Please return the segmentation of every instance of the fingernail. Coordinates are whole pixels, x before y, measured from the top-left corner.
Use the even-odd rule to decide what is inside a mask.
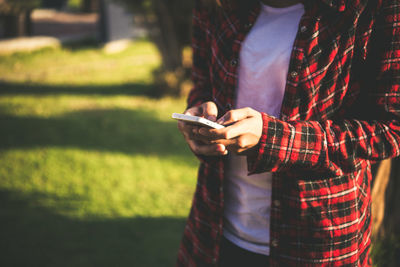
[[[217,123],[222,124],[226,121],[225,120],[223,117],[221,118],[217,121]]]
[[[207,119],[213,121],[217,120],[216,119],[216,116],[207,116]]]

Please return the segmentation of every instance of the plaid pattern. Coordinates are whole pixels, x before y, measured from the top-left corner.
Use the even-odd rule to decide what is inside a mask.
[[[250,173],[270,171],[274,173],[271,218],[271,266],[371,266],[369,255],[371,222],[370,201],[371,163],[399,155],[400,129],[399,117],[400,109],[400,1],[394,0],[307,0],[292,53],[284,100],[280,118],[275,118],[263,113],[263,133],[258,146],[258,155],[247,160]],[[241,43],[257,17],[260,8],[258,2],[251,2],[245,16],[239,15],[238,7],[231,5],[228,10],[210,16],[209,11],[198,0],[194,10],[193,55],[194,62],[193,71],[194,88],[191,92],[188,101],[189,107],[207,101],[215,101],[222,115],[234,105],[238,61]],[[177,266],[217,266],[219,249],[223,226],[223,189],[225,157],[203,157],[199,170],[198,183],[179,252]]]

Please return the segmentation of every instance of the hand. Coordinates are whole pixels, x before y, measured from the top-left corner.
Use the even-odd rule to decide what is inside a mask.
[[[193,153],[198,155],[213,156],[224,155],[228,153],[228,152],[223,144],[213,143],[214,144],[209,143],[207,144],[203,142],[201,138],[196,138],[193,133],[198,133],[199,128],[201,127],[188,123],[182,121],[178,121],[178,128],[182,133],[185,139]],[[184,114],[203,117],[212,121],[216,120],[218,113],[218,108],[214,102],[206,102],[199,106],[190,108],[186,110]]]
[[[200,140],[208,144],[219,144],[225,146],[228,151],[238,154],[250,154],[252,148],[258,144],[262,134],[263,122],[261,113],[251,108],[243,108],[229,111],[216,122],[228,126],[222,129],[211,129],[203,127],[198,130],[197,134],[194,134],[194,138]]]

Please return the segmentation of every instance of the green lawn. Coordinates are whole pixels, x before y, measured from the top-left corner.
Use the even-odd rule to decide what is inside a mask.
[[[186,146],[170,116],[172,112],[183,111],[185,104],[183,99],[166,98],[156,99],[148,96],[153,89],[151,73],[161,62],[154,46],[144,40],[133,44],[125,52],[109,56],[90,44],[84,46],[41,51],[30,54],[19,54],[0,58],[0,252],[0,266],[173,266],[194,188],[197,162]]]

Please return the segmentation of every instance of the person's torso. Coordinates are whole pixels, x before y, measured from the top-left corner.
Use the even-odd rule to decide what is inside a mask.
[[[299,21],[304,12],[302,3],[284,8],[275,8],[262,4],[262,9],[254,26],[245,39],[241,48],[238,75],[238,86],[236,94],[235,108],[242,108],[249,107],[276,117],[279,117],[282,102],[285,88],[286,80],[293,43],[296,36]],[[225,204],[224,215],[225,219],[224,234],[226,238],[238,246],[253,252],[265,255],[269,255],[271,194],[272,186],[271,173],[264,173],[248,175],[246,156],[230,154],[225,181]]]
[[[348,117],[353,112],[361,109],[360,105],[365,103],[361,97],[375,83],[365,70],[365,66],[371,55],[371,35],[378,33],[374,29],[376,22],[376,1],[322,1],[306,1],[305,12],[299,24],[290,59],[280,117],[284,121],[308,120],[323,121]],[[284,173],[275,173],[272,180],[271,233],[271,258],[272,266],[297,266],[301,264],[320,266],[328,265],[333,261],[354,266],[367,266],[368,257],[370,222],[368,184],[371,178],[369,161],[358,160],[355,164],[359,167],[359,171],[346,173],[342,176],[338,176],[294,169]],[[243,41],[255,22],[259,13],[259,7],[256,3],[246,16],[240,17],[234,14],[222,12],[210,18],[207,11],[198,13],[200,21],[209,29],[205,40],[210,51],[204,52],[204,59],[208,68],[211,95],[209,99],[217,104],[221,115],[235,106],[240,51]],[[222,234],[223,223],[222,218],[224,206],[224,191],[223,186],[226,173],[227,158],[206,159],[201,165],[193,206],[185,235],[193,243],[185,243],[192,254],[191,259],[212,263],[218,252],[218,239]],[[333,209],[340,202],[341,218],[333,216],[338,211]],[[344,201],[342,192],[350,191],[354,188],[358,189],[351,194],[347,194]]]

